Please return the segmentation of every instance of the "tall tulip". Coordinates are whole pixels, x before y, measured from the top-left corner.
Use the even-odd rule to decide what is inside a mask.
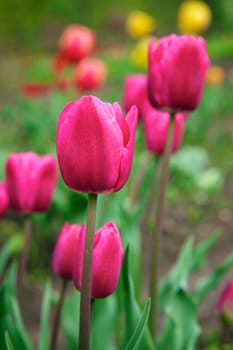
[[[9,198],[7,188],[5,183],[4,182],[0,182],[0,218],[4,217],[9,207]]]
[[[94,236],[93,258],[92,269],[92,289],[91,293],[93,298],[103,298],[108,296],[113,293],[116,288],[118,282],[123,256],[123,249],[120,234],[115,224],[111,222],[109,222],[97,230]],[[85,230],[81,230],[80,235],[76,261],[74,269],[74,282],[77,289],[81,290],[83,257],[84,249]]]
[[[73,279],[73,275],[74,263],[76,259],[78,244],[80,236],[80,232],[84,225],[80,225],[76,224],[70,225],[67,221],[63,227],[59,235],[53,252],[52,265],[54,273],[61,278],[71,280]]]
[[[59,43],[60,53],[66,62],[75,63],[80,62],[83,58],[88,56],[92,54],[94,50],[96,42],[96,35],[94,31],[86,27],[81,25],[77,25],[73,24],[66,27],[60,38]]]
[[[15,153],[8,156],[6,163],[6,183],[9,195],[9,199],[10,207],[15,210],[26,213],[39,212],[47,211],[51,203],[52,197],[57,181],[57,168],[56,161],[52,155],[48,155],[40,156],[32,152],[27,152],[23,153]]]
[[[202,95],[206,74],[209,64],[209,60],[204,39],[200,37],[198,38],[192,35],[182,35],[180,36],[172,34],[159,40],[157,45],[152,37],[149,46],[149,56],[148,75],[149,95],[152,103],[156,108],[174,111],[193,111],[199,105]]]
[[[126,182],[130,173],[132,164],[135,138],[137,119],[137,111],[136,107],[131,108],[125,119],[123,116],[122,111],[118,103],[105,103],[96,97],[92,96],[83,96],[78,101],[68,103],[61,113],[57,126],[57,152],[59,164],[64,181],[71,189],[82,192],[91,193],[111,192],[119,190]]]

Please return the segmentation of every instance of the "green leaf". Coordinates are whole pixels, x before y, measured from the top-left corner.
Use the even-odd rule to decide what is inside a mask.
[[[65,339],[65,348],[66,350],[70,350],[77,349],[78,347],[78,340],[79,318],[80,295],[80,294],[76,290],[71,294],[66,296],[66,297],[62,311],[61,323],[63,331],[64,331]]]
[[[220,231],[219,233],[218,231],[213,233],[204,240],[202,241],[195,247],[192,261],[192,265],[191,267],[192,271],[198,270],[198,269],[202,268],[205,262],[205,260],[206,256],[216,243],[220,237]]]
[[[196,345],[197,340],[200,333],[200,328],[198,324],[197,313],[197,306],[192,297],[184,290],[180,289],[170,300],[166,306],[166,313],[168,318],[165,323],[164,327],[161,332],[161,336],[158,343],[158,349],[165,350],[194,350]]]
[[[151,303],[151,301],[152,300],[148,299],[144,307],[140,318],[133,334],[128,343],[124,349],[125,350],[133,350],[137,349],[140,343],[145,330],[149,315]]]
[[[130,339],[136,328],[138,324],[140,317],[141,313],[140,308],[136,299],[134,286],[132,278],[130,272],[129,251],[129,247],[128,245],[125,251],[123,264],[122,269],[122,280],[124,291],[124,306],[126,322],[125,328],[125,342],[128,343],[128,339]],[[142,348],[146,350],[153,349],[153,343],[151,339],[150,335],[148,331],[146,331],[144,336],[142,340]]]
[[[163,310],[170,297],[173,297],[173,294],[178,290],[187,288],[187,284],[188,278],[192,269],[193,249],[193,239],[189,238],[184,244],[181,250],[176,263],[168,275],[160,284],[158,294],[158,310]]]
[[[50,319],[50,313],[51,303],[53,298],[51,284],[52,283],[48,282],[46,284],[43,298],[41,311],[40,328],[39,345],[38,349],[41,350],[48,350],[49,348],[49,339]]]
[[[211,275],[204,278],[199,281],[198,281],[196,289],[194,293],[195,298],[198,303],[199,303],[205,298],[207,294],[213,290],[218,284],[220,280],[224,275],[227,272],[233,267],[233,254],[230,254],[224,261],[222,265],[216,268]]]
[[[15,350],[15,349],[8,333],[9,332],[5,332],[5,340],[7,348],[7,350]]]
[[[7,241],[1,250],[0,257],[0,274],[2,273],[7,262],[15,253],[21,250],[23,243],[23,237],[20,235],[14,235]]]

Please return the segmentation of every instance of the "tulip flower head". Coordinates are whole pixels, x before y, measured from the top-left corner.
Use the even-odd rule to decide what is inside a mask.
[[[0,182],[0,218],[4,217],[9,207],[9,198],[6,184],[4,182]]]
[[[217,307],[219,315],[222,319],[224,323],[231,324],[232,326],[233,322],[233,282],[228,282],[223,289],[220,295],[217,303]]]
[[[92,54],[94,50],[96,42],[96,35],[94,31],[84,26],[78,25],[71,25],[66,28],[62,34],[59,42],[60,54],[67,62],[74,63],[80,62],[83,58],[88,56]]]
[[[56,161],[52,155],[48,155],[40,156],[32,152],[26,152],[24,153],[17,153],[9,155],[6,162],[6,183],[9,195],[9,202],[11,208],[17,211],[28,213],[46,211],[49,207],[51,203],[52,197],[57,181],[57,168]]]
[[[137,119],[137,108],[132,106],[125,119],[118,103],[106,103],[93,96],[83,96],[78,100],[67,104],[61,113],[57,125],[57,151],[58,159],[63,179],[67,186],[76,191],[90,193],[114,192],[120,190],[128,179],[132,165]]]
[[[52,263],[53,270],[56,275],[64,279],[73,280],[73,273],[74,265],[76,258],[78,248],[78,244],[80,236],[80,230],[84,229],[85,225],[81,225],[75,224],[71,225],[66,222],[63,227],[59,235],[53,252]]]
[[[84,58],[76,67],[74,73],[74,82],[77,88],[81,90],[81,91],[85,91],[94,90],[100,88],[104,83],[106,79],[107,75],[107,68],[105,64],[102,60],[93,58]]]
[[[111,222],[109,222],[96,231],[94,237],[94,241],[92,265],[92,297],[97,298],[105,298],[114,292],[117,286],[121,268],[123,256],[123,249],[120,234],[116,226]],[[80,231],[80,237],[79,241],[76,261],[74,269],[74,282],[77,289],[81,290],[83,259],[84,250],[85,230]]]
[[[146,144],[149,151],[157,155],[163,154],[165,150],[168,131],[170,118],[170,113],[162,112],[154,108],[147,102],[144,106],[142,116],[142,123]],[[172,153],[176,152],[179,148],[182,140],[186,115],[178,112],[175,116],[173,141],[172,148]]]
[[[153,39],[151,39],[149,47],[148,82],[149,95],[152,104],[155,108],[176,111],[191,111],[197,108],[201,99],[207,71],[209,64],[209,60],[204,39],[200,37],[198,38],[192,35],[183,35],[179,36],[173,34],[162,38],[156,46]]]
[[[123,104],[126,111],[127,113],[133,105],[136,105],[138,109],[139,115],[140,116],[141,115],[142,107],[143,103],[148,99],[147,96],[147,76],[144,74],[133,74],[126,76],[126,77],[124,81],[123,94]]]

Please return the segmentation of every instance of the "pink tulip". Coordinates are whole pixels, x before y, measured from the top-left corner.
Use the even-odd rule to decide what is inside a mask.
[[[107,68],[104,62],[99,59],[91,58],[84,58],[76,67],[74,73],[74,82],[76,87],[82,91],[86,91],[93,90],[100,88],[104,83],[106,79],[107,75]]]
[[[175,111],[192,111],[199,105],[203,90],[207,70],[210,62],[206,50],[205,42],[203,38],[198,38],[192,35],[183,35],[179,36],[173,34],[163,38],[155,45],[154,39],[151,40],[149,46],[149,56],[148,75],[149,93],[151,102],[155,108],[164,109],[169,109]]]
[[[57,180],[57,171],[56,162],[53,156],[50,155],[40,156],[32,152],[27,152],[23,153],[9,154],[6,164],[6,183],[9,195],[10,207],[16,211],[25,212],[42,212],[47,210],[50,205],[53,193]]]
[[[76,224],[70,225],[69,223],[65,223],[58,237],[53,253],[52,263],[53,269],[56,275],[64,279],[73,280],[73,273],[74,265],[76,258],[78,248],[78,244],[80,236],[80,232],[86,225],[80,225]]]
[[[1,182],[0,183],[0,218],[4,217],[9,207],[9,198],[7,188],[5,183]]]
[[[136,105],[138,109],[139,115],[141,117],[141,113],[142,105],[147,98],[148,100],[147,93],[147,76],[144,74],[133,74],[126,76],[126,77],[124,81],[123,96],[123,105],[127,113],[133,105]]]
[[[165,150],[167,136],[170,117],[170,113],[162,112],[154,108],[148,102],[143,104],[142,122],[146,144],[149,151],[158,155],[162,155]],[[182,140],[184,128],[184,123],[187,116],[178,112],[175,116],[174,131],[173,143],[172,148],[172,152],[176,152],[180,146]]]
[[[233,282],[228,282],[223,289],[220,295],[217,303],[217,307],[219,315],[225,320],[231,322],[232,325],[233,321]]]
[[[60,52],[62,56],[65,60],[69,62],[74,63],[80,62],[83,58],[88,56],[92,54],[94,50],[96,42],[96,35],[94,31],[84,26],[78,25],[71,25],[66,28],[61,36],[59,43]]]
[[[92,297],[97,298],[103,298],[113,293],[117,286],[120,273],[123,256],[123,249],[120,234],[116,226],[111,222],[109,222],[96,231],[94,237],[94,241],[92,265]],[[77,289],[81,289],[83,258],[85,234],[85,229],[80,232],[76,264],[74,268],[74,282]]]
[[[118,103],[105,103],[96,97],[92,96],[83,96],[79,100],[67,104],[61,113],[58,121],[57,130],[57,152],[59,164],[64,181],[71,189],[82,192],[91,193],[111,192],[120,190],[127,180],[131,169],[133,157],[137,118],[137,111],[136,107],[132,108],[127,115],[126,119],[124,118],[120,107]]]

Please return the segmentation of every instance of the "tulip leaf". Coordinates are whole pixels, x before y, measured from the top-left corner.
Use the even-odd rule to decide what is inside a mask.
[[[78,347],[78,340],[79,318],[80,293],[75,290],[72,294],[66,296],[64,303],[63,309],[62,310],[61,325],[64,332],[65,338],[65,348],[66,350],[70,350],[77,349]]]
[[[194,350],[200,333],[200,328],[198,323],[197,312],[197,305],[191,296],[184,290],[180,289],[173,296],[168,302],[165,309],[167,316],[158,343],[158,350]]]
[[[7,350],[15,350],[15,349],[11,340],[8,332],[6,332],[5,335],[5,339]]]
[[[125,342],[128,343],[128,339],[130,339],[136,328],[138,324],[140,317],[141,313],[139,305],[136,299],[135,292],[134,284],[130,272],[129,251],[129,247],[128,245],[125,251],[123,264],[122,269],[122,280],[124,291],[124,304],[126,323]],[[151,339],[150,335],[148,331],[146,331],[144,336],[142,340],[142,348],[146,350],[147,349],[153,349],[153,343]]]
[[[200,280],[197,284],[196,290],[195,290],[194,294],[197,301],[199,303],[205,298],[207,294],[213,290],[218,284],[220,280],[224,275],[227,272],[233,267],[233,254],[230,254],[224,261],[222,265],[217,267],[212,273],[211,275],[204,278]]]
[[[137,349],[144,333],[148,319],[150,310],[151,302],[151,301],[152,300],[148,299],[144,307],[140,318],[133,334],[128,343],[125,347],[124,350],[133,350]]]
[[[0,257],[0,274],[2,274],[5,267],[10,258],[17,252],[21,250],[23,242],[23,237],[19,235],[14,235],[7,241],[1,250]]]
[[[50,319],[50,310],[52,299],[52,292],[51,283],[47,282],[45,286],[45,288],[42,303],[41,311],[40,328],[39,345],[38,349],[41,350],[48,350],[49,348],[49,339]]]

